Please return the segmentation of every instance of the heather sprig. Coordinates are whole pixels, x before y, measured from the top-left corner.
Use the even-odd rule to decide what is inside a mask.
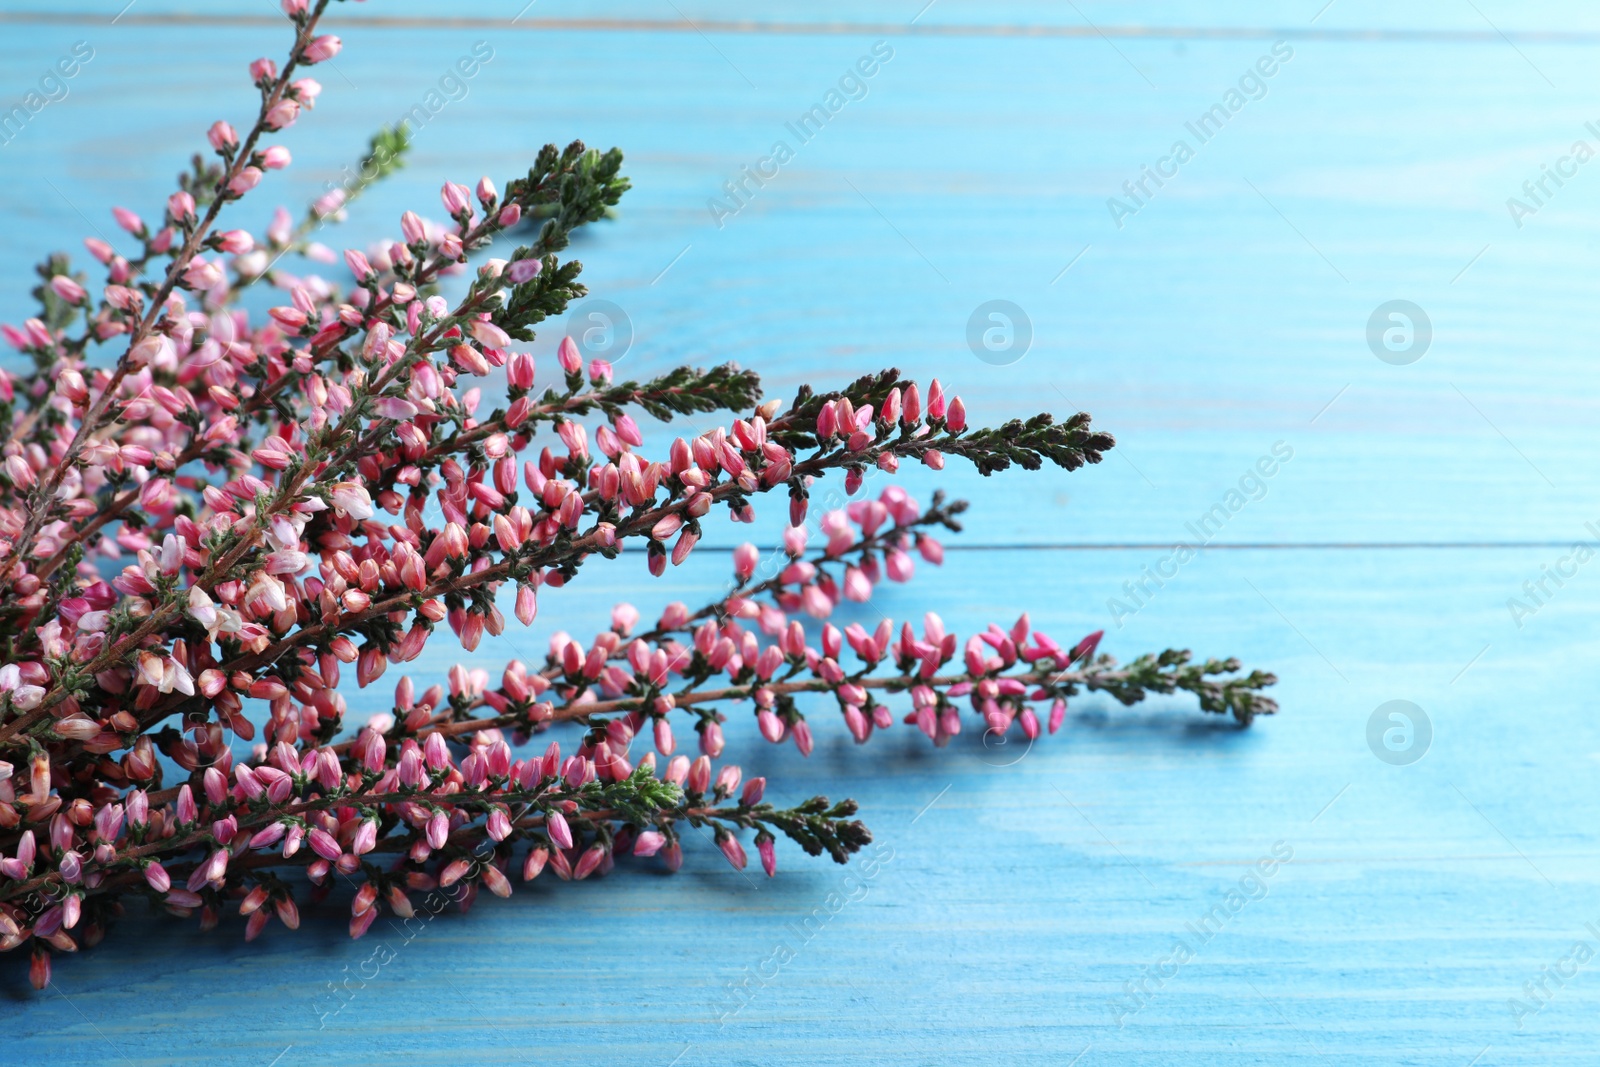
[[[609,870],[621,855],[679,866],[683,840],[707,836],[740,869],[750,840],[771,876],[779,837],[842,862],[871,839],[852,801],[768,802],[766,781],[723,759],[729,715],[751,714],[763,739],[812,752],[814,719],[835,715],[858,743],[903,721],[943,746],[975,715],[986,733],[1036,738],[1062,728],[1069,698],[1100,690],[1127,704],[1180,690],[1243,724],[1275,710],[1272,675],[1174,649],[1121,664],[1098,651],[1099,631],[1062,645],[1022,617],[961,638],[932,612],[913,622],[834,625],[835,611],[944,558],[937,533],[958,531],[965,504],[936,495],[926,510],[897,484],[863,495],[867,475],[965,460],[983,474],[1096,464],[1115,442],[1083,413],[972,427],[961,399],[890,368],[832,390],[765,401],[757,374],[730,363],[626,382],[564,337],[542,382],[527,344],[586,291],[579,262],[562,258],[574,231],[606,216],[629,186],[618,150],[546,146],[524,175],[441,188],[441,220],[406,211],[389,239],[345,251],[337,278],[319,272],[340,259],[316,240],[371,183],[399,170],[405,131],[380,132],[351,182],[317,199],[298,224],[280,208],[262,235],[222,227],[222,217],[291,157],[274,138],[313,109],[322,87],[301,70],[338,54],[339,38],[316,32],[329,1],[284,0],[294,33],[287,59],[249,64],[259,106],[245,134],[218,120],[154,224],[119,206],[125,250],[91,237],[89,270],[56,253],[40,265],[36,315],[0,331],[20,353],[19,370],[0,369],[0,409],[9,429],[0,457],[0,951],[27,948],[41,988],[55,954],[98,943],[132,895],[211,927],[235,911],[252,939],[273,919],[297,927],[300,903],[349,889],[352,936],[362,936],[383,907],[408,916],[410,893],[460,885],[462,905],[543,873],[577,881]],[[589,641],[556,631],[542,663],[509,662],[499,675],[457,664],[440,684],[395,683],[392,710],[348,723],[346,696],[418,657],[444,626],[467,653],[515,621],[531,625],[544,595],[632,548],[655,578],[687,560],[714,518],[749,524],[768,493],[787,501],[781,547],[739,546],[726,592],[696,609],[673,601],[646,631],[628,603]],[[649,449],[640,423],[690,416],[723,416],[714,427]],[[839,474],[850,502],[814,509],[819,479]],[[568,722],[577,740],[535,751],[534,736]],[[254,286],[277,294],[264,316],[238,302]],[[677,751],[692,730],[698,755]]]

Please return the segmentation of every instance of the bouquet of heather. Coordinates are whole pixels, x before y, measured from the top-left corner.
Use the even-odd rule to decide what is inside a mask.
[[[532,329],[584,293],[577,263],[559,258],[574,229],[603,216],[627,188],[619,153],[547,146],[524,176],[442,188],[446,225],[406,212],[391,243],[344,254],[349,280],[285,273],[281,257],[325,253],[311,238],[369,184],[400,166],[404,133],[380,134],[355,180],[316,203],[299,223],[281,210],[264,235],[220,227],[221,216],[291,155],[269,141],[313,107],[321,87],[301,71],[338,53],[339,39],[316,32],[328,0],[284,0],[295,33],[286,61],[250,64],[258,114],[244,134],[220,120],[156,224],[117,207],[125,247],[88,239],[95,280],[58,254],[41,265],[37,315],[3,331],[23,360],[0,373],[5,439],[0,475],[0,950],[26,950],[36,986],[49,982],[52,955],[99,942],[130,896],[211,927],[236,912],[249,939],[274,919],[296,928],[299,902],[350,888],[350,934],[361,937],[383,907],[408,917],[412,894],[446,890],[460,906],[542,874],[582,881],[630,854],[677,867],[685,825],[705,831],[737,868],[751,845],[772,875],[778,836],[841,862],[871,839],[850,800],[769,801],[767,782],[721,760],[725,715],[750,708],[765,740],[811,751],[814,730],[796,697],[836,709],[858,743],[887,728],[919,730],[938,746],[960,732],[968,705],[988,732],[1055,733],[1073,693],[1098,689],[1125,703],[1181,689],[1242,723],[1274,711],[1271,675],[1173,650],[1120,664],[1097,651],[1100,633],[1060,645],[1021,620],[961,639],[930,612],[919,625],[838,628],[825,622],[840,600],[865,601],[879,579],[908,580],[916,557],[935,564],[965,505],[936,496],[925,510],[897,486],[815,515],[807,497],[817,478],[839,471],[853,497],[869,472],[966,460],[984,473],[1097,463],[1114,442],[1082,413],[974,429],[960,398],[887,369],[834,390],[763,402],[757,376],[732,364],[627,382],[562,339],[553,383],[536,392]],[[627,604],[587,643],[558,633],[543,663],[510,662],[498,679],[457,666],[438,684],[395,681],[393,711],[350,725],[340,684],[371,685],[421,652],[442,623],[465,650],[537,614],[539,594],[636,545],[656,577],[691,554],[714,511],[746,523],[766,493],[783,495],[789,527],[771,555],[740,546],[726,594],[696,610],[674,602],[650,625]],[[729,423],[646,456],[638,419],[722,411]],[[463,275],[470,256],[520,228],[530,242]],[[264,317],[236,303],[259,283],[284,294]],[[530,745],[531,735],[573,721],[576,747]],[[505,402],[485,412],[479,380]],[[688,726],[698,737],[695,757],[679,751]]]

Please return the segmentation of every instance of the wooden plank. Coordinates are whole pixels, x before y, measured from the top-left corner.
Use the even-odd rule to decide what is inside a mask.
[[[869,2],[777,0],[755,9],[726,0],[682,0],[669,7],[647,0],[613,0],[601,6],[582,0],[463,0],[446,6],[424,0],[385,0],[381,3],[334,3],[330,21],[429,27],[441,23],[477,22],[536,27],[580,23],[690,33],[738,33],[833,32],[842,27],[880,26],[903,32],[1024,35],[1068,32],[1085,36],[1260,32],[1263,27],[1290,29],[1309,36],[1318,32],[1370,36],[1448,34],[1498,41],[1500,32],[1536,39],[1594,32],[1600,25],[1591,7],[1564,0],[1492,0],[1474,5],[1395,6],[1367,0],[1278,0],[1223,4],[1181,0],[1159,4],[1131,4],[1114,0],[1089,0],[1069,5],[1043,0],[875,0]],[[220,4],[186,0],[83,0],[66,6],[20,0],[0,16],[31,21],[134,24],[158,18],[170,22],[268,21],[274,14],[262,4]]]
[[[1065,1062],[1091,1044],[1085,1064],[1315,1062],[1323,1057],[1458,1066],[1492,1044],[1486,1063],[1576,1062],[1594,1040],[1600,989],[1584,971],[1517,1032],[1506,1002],[1587,934],[1600,867],[1580,783],[1591,776],[1596,745],[1581,666],[1600,631],[1600,585],[1585,571],[1518,632],[1503,603],[1543,557],[1499,549],[1473,552],[1323,551],[1214,553],[1194,562],[1105,646],[1121,655],[1182,641],[1280,671],[1285,713],[1240,732],[1175,699],[1128,711],[1098,697],[1079,700],[1063,733],[1033,746],[986,747],[972,731],[941,753],[901,725],[858,749],[831,715],[817,715],[818,746],[810,761],[762,743],[742,718],[729,724],[747,769],[771,775],[770,795],[855,795],[891,858],[860,883],[782,844],[778,878],[740,877],[706,844],[674,878],[633,862],[593,884],[542,884],[426,924],[411,940],[381,924],[362,942],[345,941],[337,920],[316,919],[295,936],[275,927],[253,946],[165,921],[132,921],[116,943],[60,963],[56,991],[13,1013],[7,1054],[18,1062],[263,1063],[459,1063],[463,1057],[543,1062],[704,1063]],[[960,554],[913,586],[880,588],[862,620],[937,607],[964,632],[1031,605],[1037,624],[1065,639],[1094,624],[1107,582],[1139,568],[1138,552],[1072,557],[1015,551]],[[1433,722],[1432,749],[1411,767],[1382,764],[1367,747],[1367,718],[1391,698],[1417,702]],[[605,605],[639,592],[634,575],[597,573],[546,601],[544,615],[582,634],[605,624]],[[1186,932],[1279,840],[1294,854],[1205,946]],[[1119,1030],[1107,1003],[1187,935],[1196,951]],[[674,587],[714,596],[724,559],[696,554]],[[850,897],[808,938],[790,931],[838,892]],[[761,973],[744,1008],[722,1020],[747,972]],[[439,643],[416,674],[428,678],[455,658]],[[352,994],[337,1016],[326,983],[345,980]],[[493,667],[509,652],[504,640],[468,660]],[[389,688],[353,695],[355,709],[380,707]],[[388,966],[360,966],[384,943]],[[795,958],[767,962],[786,937]]]

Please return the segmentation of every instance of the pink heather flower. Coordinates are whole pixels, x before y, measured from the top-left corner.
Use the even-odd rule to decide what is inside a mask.
[[[538,275],[542,267],[542,260],[535,258],[529,257],[512,261],[501,276],[512,285],[520,285],[530,280]]]
[[[144,223],[137,214],[120,207],[113,207],[112,212],[118,225],[134,236],[142,236],[147,232]]]
[[[763,836],[757,838],[757,848],[763,869],[770,878],[776,875],[776,868],[775,839]]]
[[[401,223],[402,231],[408,244],[420,244],[426,242],[426,232],[422,220],[413,212],[407,211],[402,214]]]
[[[570,336],[565,336],[559,344],[557,353],[558,361],[564,372],[568,374],[575,374],[582,370],[582,358],[576,344]]]
[[[957,635],[931,612],[919,625],[825,622],[944,554],[925,530],[944,523],[896,486],[819,508],[812,538],[808,498],[843,468],[846,496],[913,459],[941,470],[950,438],[982,466],[998,454],[988,433],[970,438],[962,400],[887,377],[801,395],[799,410],[739,399],[753,385],[687,369],[617,394],[612,364],[558,333],[556,358],[565,381],[537,393],[534,357],[512,349],[544,264],[525,247],[470,263],[491,228],[523,218],[488,178],[442,187],[443,225],[404,211],[395,237],[343,255],[354,286],[309,228],[346,207],[355,185],[323,191],[304,224],[280,207],[257,241],[247,229],[195,231],[196,193],[169,190],[152,232],[137,214],[113,209],[130,247],[89,238],[86,280],[47,270],[44,310],[0,331],[41,372],[0,371],[0,405],[16,408],[14,434],[0,453],[0,574],[24,619],[0,664],[0,700],[19,739],[0,764],[0,815],[18,822],[0,859],[0,880],[41,884],[0,907],[0,949],[29,945],[35,984],[48,985],[51,954],[93,944],[121,894],[149,894],[206,929],[237,906],[248,939],[301,916],[272,870],[298,867],[319,893],[353,882],[350,934],[363,937],[383,909],[414,916],[413,896],[447,888],[464,911],[485,892],[507,897],[517,856],[524,879],[604,876],[628,852],[680,869],[685,821],[711,821],[717,847],[737,869],[749,860],[731,826],[750,830],[764,871],[776,874],[775,831],[798,832],[795,811],[765,801],[766,779],[744,777],[721,723],[753,712],[761,738],[811,754],[817,739],[799,707],[838,706],[844,721],[811,720],[863,743],[902,716],[937,746],[960,734],[968,705],[989,730],[1033,739],[1065,724],[1062,669],[1088,689],[1105,685],[1097,631],[1065,651],[1023,619]],[[732,550],[735,582],[701,601],[669,603],[653,624],[622,602],[599,633],[553,633],[548,657],[491,671],[464,662],[357,710],[350,694],[419,656],[444,626],[468,652],[505,631],[507,599],[522,625],[537,621],[540,595],[642,546],[648,574],[686,562],[708,523],[752,521],[770,499],[788,519],[770,577],[756,541]],[[292,125],[323,89],[263,58],[249,67],[268,108],[244,136],[223,121],[205,131],[228,179],[218,201],[241,197],[292,158],[267,132]],[[312,37],[310,0],[279,0],[299,32],[295,65],[333,59],[339,38]],[[732,407],[728,422],[701,422],[687,439],[643,432],[637,418]],[[1043,418],[1011,436],[1030,462],[1056,431]],[[546,726],[589,723],[567,748],[526,746]],[[196,694],[216,720],[178,723]],[[694,728],[699,752],[676,753],[678,731]],[[549,187],[572,189],[573,167],[566,158]],[[122,620],[139,626],[131,648],[116,644]],[[841,824],[837,838],[848,850],[861,836]],[[1272,702],[1234,707],[1242,722]],[[240,295],[265,280],[276,297]],[[27,521],[39,495],[54,509]],[[67,664],[98,670],[68,679]]]
[[[559,848],[564,850],[573,847],[573,838],[566,819],[561,812],[552,810],[548,813],[546,827],[547,831],[552,842]]]
[[[711,782],[711,767],[710,760],[707,756],[703,755],[694,760],[689,769],[685,787],[691,793],[704,793],[709,790]]]
[[[724,833],[717,842],[719,848],[732,866],[737,870],[743,870],[747,864],[747,855],[741,843],[731,833]]]
[[[366,255],[358,250],[345,250],[344,259],[348,267],[357,280],[364,282],[375,273]]]
[[[263,175],[262,170],[254,166],[245,166],[228,184],[229,191],[237,196],[241,196],[257,186]]]
[[[224,121],[219,120],[210,127],[207,134],[208,142],[219,152],[236,147],[238,143],[237,133],[231,125]]]
[[[441,188],[441,200],[448,214],[453,217],[466,213],[471,214],[471,194],[465,186],[446,181]]]
[[[56,275],[50,278],[50,286],[57,296],[67,303],[75,305],[83,303],[86,298],[86,292],[82,285],[66,275]]]
[[[331,59],[338,54],[342,46],[341,38],[333,35],[323,35],[314,39],[305,49],[302,55],[303,62],[313,65]]]
[[[952,433],[960,433],[966,428],[966,415],[964,405],[960,398],[956,397],[950,403],[946,419],[947,429]]]
[[[523,881],[532,881],[542,872],[549,858],[550,852],[546,849],[541,847],[532,849],[526,858],[523,870]]]
[[[504,330],[490,322],[483,320],[473,320],[468,325],[468,329],[475,339],[488,347],[500,349],[505,348],[511,344],[511,339]]]
[[[759,549],[753,544],[746,542],[738,547],[734,553],[734,564],[735,574],[741,582],[746,581],[752,576],[759,561]]]
[[[602,845],[596,844],[585,850],[574,870],[573,875],[574,880],[582,880],[588,877],[600,864],[607,854],[605,849]]]
[[[285,98],[280,100],[268,109],[265,119],[266,127],[274,130],[286,128],[294,123],[298,116],[301,106],[297,101]]]
[[[308,842],[315,853],[330,862],[339,859],[343,851],[337,840],[325,830],[319,827],[313,827],[308,834]]]
[[[167,872],[159,862],[151,861],[144,869],[144,876],[146,881],[152,889],[159,893],[165,894],[171,889],[171,881]]]
[[[700,734],[700,746],[702,753],[712,758],[719,757],[724,749],[725,742],[720,725],[714,722],[706,723]]]
[[[223,251],[233,254],[243,254],[252,251],[254,247],[254,240],[250,232],[240,229],[234,229],[218,234],[218,247]]]
[[[690,770],[690,761],[688,757],[680,755],[674,757],[669,761],[663,776],[663,781],[682,787],[686,780]]]
[[[330,493],[330,500],[335,508],[354,519],[363,521],[372,517],[374,512],[371,498],[365,486],[353,481],[338,482]]]

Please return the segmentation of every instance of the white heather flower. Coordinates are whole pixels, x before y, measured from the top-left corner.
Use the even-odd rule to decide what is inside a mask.
[[[188,599],[189,603],[188,613],[208,631],[215,631],[218,615],[213,601],[205,591],[198,586],[193,586],[190,591]]]
[[[347,481],[338,483],[333,487],[330,497],[335,508],[356,520],[361,521],[371,518],[374,513],[371,498],[365,487],[355,482]]]

